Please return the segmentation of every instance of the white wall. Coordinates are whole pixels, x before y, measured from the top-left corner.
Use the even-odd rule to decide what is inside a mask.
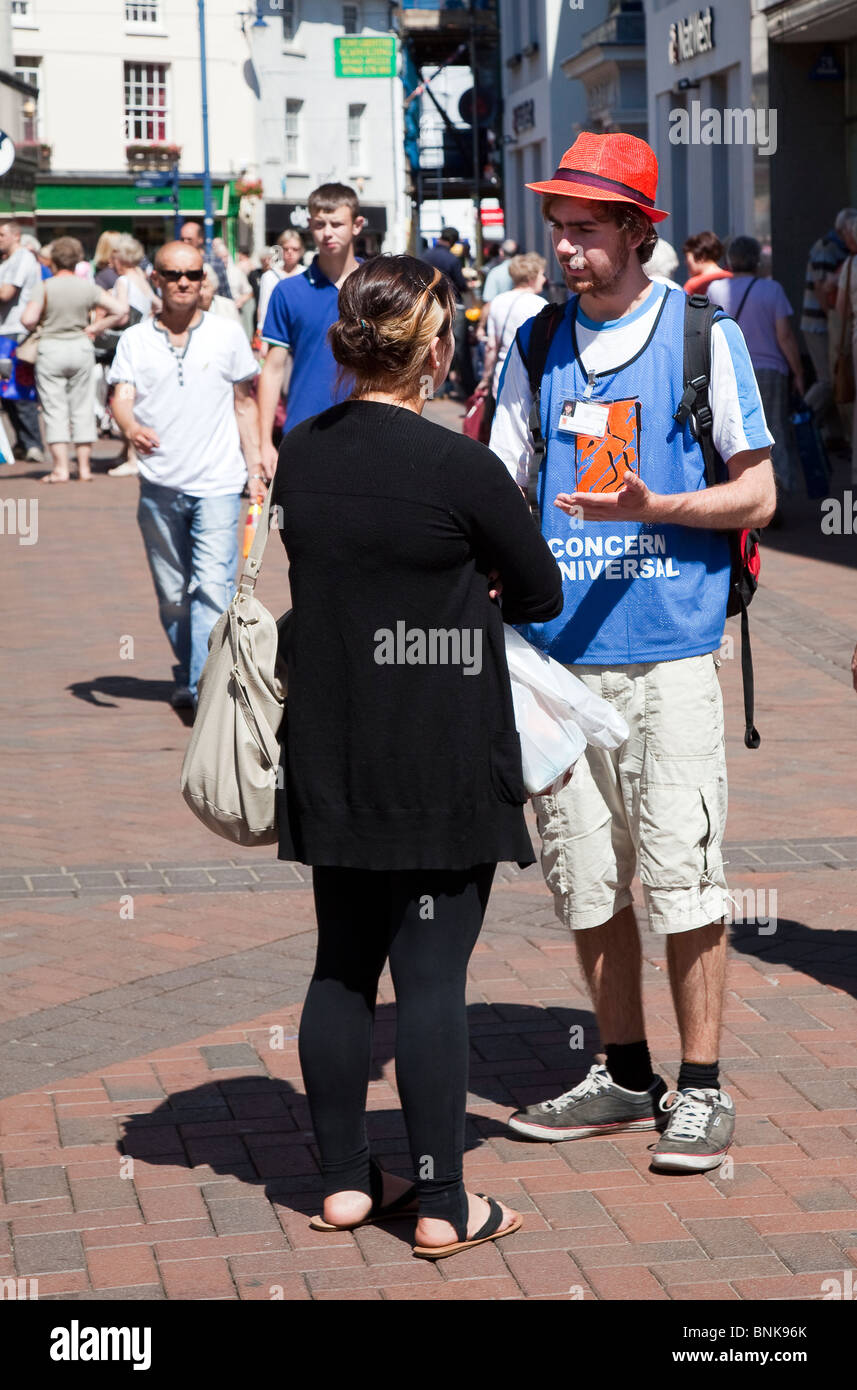
[[[14,56],[41,58],[41,89],[42,141],[52,146],[52,171],[120,172],[126,167],[124,113],[124,61],[168,63],[169,140],[182,145],[181,171],[193,174],[202,170],[201,92],[196,0],[161,0],[162,23],[149,29],[125,24],[125,0],[32,0],[33,20],[22,23],[13,19]],[[212,172],[220,175],[235,174],[253,163],[255,146],[254,111],[256,101],[242,71],[250,51],[236,14],[251,7],[248,0],[207,0],[207,29],[210,151]]]
[[[258,117],[258,151],[266,199],[304,203],[312,189],[325,182],[343,182],[356,188],[363,204],[387,207],[386,250],[404,250],[406,234],[404,222],[404,158],[401,105],[402,89],[401,78],[337,78],[334,74],[334,38],[343,35],[343,5],[333,0],[299,0],[297,14],[299,22],[291,43],[284,40],[281,20],[269,17],[266,29],[253,30],[254,59],[261,89]],[[367,37],[388,35],[388,5],[377,0],[363,0],[357,33]],[[301,101],[299,162],[286,162],[286,100]],[[362,155],[357,168],[349,162],[348,105],[363,104]]]
[[[506,233],[528,248],[547,255],[551,279],[557,276],[548,234],[542,221],[539,196],[524,187],[525,183],[550,178],[566,149],[573,143],[575,123],[586,123],[586,100],[583,84],[567,80],[559,64],[577,51],[581,35],[606,17],[607,0],[586,0],[585,8],[571,10],[567,0],[501,0],[501,70],[504,96],[505,190]],[[529,129],[515,130],[515,113],[532,100],[534,123]],[[521,58],[521,63],[511,68],[506,61],[534,39],[540,44],[537,52]]]

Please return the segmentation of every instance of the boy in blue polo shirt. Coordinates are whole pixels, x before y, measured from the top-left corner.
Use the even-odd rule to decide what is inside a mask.
[[[327,341],[328,330],[338,318],[338,292],[343,282],[360,262],[354,252],[354,243],[365,225],[354,190],[343,184],[329,182],[312,191],[308,200],[309,226],[318,253],[305,273],[280,281],[272,292],[261,334],[268,347],[259,386],[259,405],[263,471],[266,478],[272,478],[277,463],[277,450],[272,441],[275,414],[283,384],[287,353],[291,353],[293,365],[288,394],[287,429],[333,405],[339,398],[336,388],[337,366]]]

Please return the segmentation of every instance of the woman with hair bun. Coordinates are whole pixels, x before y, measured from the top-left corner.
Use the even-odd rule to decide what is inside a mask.
[[[410,256],[382,256],[364,263],[344,281],[330,343],[351,397],[288,431],[281,446],[271,501],[279,506],[294,606],[289,648],[288,699],[279,810],[279,857],[312,865],[319,951],[300,1026],[299,1052],[324,1178],[324,1212],[311,1223],[316,1230],[337,1231],[408,1212],[417,1216],[415,1255],[435,1259],[518,1230],[522,1218],[501,1204],[465,1190],[462,1178],[469,1045],[465,1003],[466,970],[484,915],[498,861],[535,862],[524,818],[525,792],[504,647],[503,622],[547,621],[562,609],[560,573],[509,473],[487,447],[421,418],[425,402],[446,378],[453,355],[454,298],[443,274]],[[382,1171],[370,1154],[365,1113],[378,980],[388,959],[397,1001],[396,1074],[416,1182]]]

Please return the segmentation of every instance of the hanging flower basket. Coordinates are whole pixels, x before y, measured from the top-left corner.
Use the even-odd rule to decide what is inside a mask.
[[[126,156],[129,168],[133,171],[143,170],[168,172],[180,157],[182,146],[172,143],[133,143],[126,145]]]
[[[259,179],[239,179],[235,181],[234,189],[235,195],[241,198],[260,198],[263,194],[263,182]]]

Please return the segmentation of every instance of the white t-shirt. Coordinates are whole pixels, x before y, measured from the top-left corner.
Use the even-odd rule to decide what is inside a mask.
[[[306,268],[300,261],[291,271],[270,268],[262,273],[259,283],[259,300],[257,318],[257,327],[261,333],[271,295],[276,285],[283,279],[304,273]]]
[[[546,299],[529,289],[514,289],[495,296],[491,301],[486,323],[486,331],[489,343],[497,348],[496,364],[492,381],[492,392],[496,395],[503,364],[519,327],[525,322],[539,313],[546,303]]]
[[[115,294],[121,285],[127,293],[129,305],[140,313],[145,319],[152,313],[153,293],[150,289],[148,297],[136,278],[126,274],[118,277],[113,290]]]
[[[20,291],[15,301],[0,302],[0,334],[7,336],[19,336],[27,333],[21,323],[21,310],[41,287],[42,279],[39,264],[34,254],[25,247],[20,248],[0,263],[0,284],[14,284]]]
[[[176,351],[156,318],[146,319],[123,332],[107,378],[109,384],[132,383],[135,388],[134,414],[139,423],[155,430],[161,445],[147,454],[139,452],[139,472],[145,480],[198,497],[240,493],[247,477],[234,408],[234,384],[256,376],[259,368],[240,324],[203,312],[198,325],[191,329],[185,349]]]
[[[741,340],[740,329],[731,321],[711,327],[711,376],[708,395],[713,417],[712,438],[717,451],[726,464],[735,454],[761,446],[749,443],[745,428],[745,415],[754,401],[764,421],[761,401],[746,351],[732,354],[729,335],[737,335],[736,342]],[[628,362],[642,349],[651,332],[664,293],[676,293],[654,282],[646,300],[636,311],[618,320],[595,323],[578,308],[576,327],[580,359],[586,372],[606,372]],[[500,457],[515,480],[526,489],[532,444],[528,423],[532,400],[526,367],[516,346],[509,351],[498,391],[498,400],[490,437],[490,448]],[[773,443],[773,436],[766,429],[767,443]]]

